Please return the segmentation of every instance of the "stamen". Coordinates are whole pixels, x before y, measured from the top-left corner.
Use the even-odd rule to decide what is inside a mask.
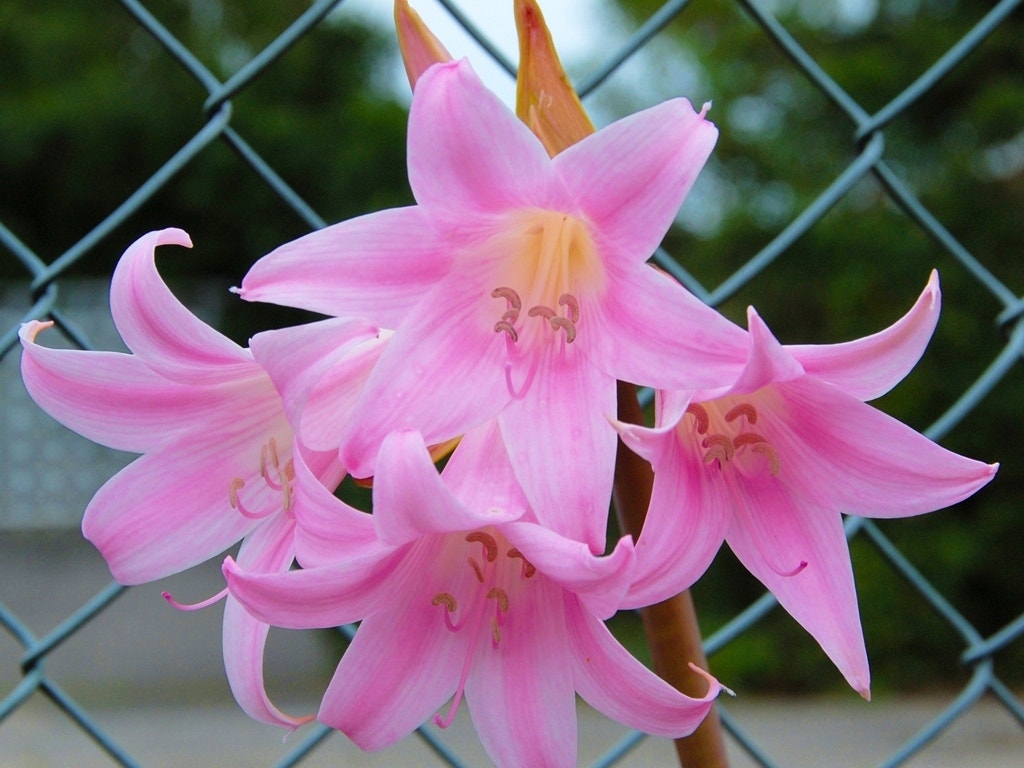
[[[511,324],[511,323],[504,319],[495,323],[493,328],[494,332],[506,332],[513,342],[518,342],[518,333]]]
[[[504,369],[507,389],[512,399],[518,400],[523,398],[530,388],[537,372],[538,364],[538,355],[530,354],[530,365],[525,378],[520,388],[517,390],[512,381],[512,362],[505,362]],[[507,338],[507,343],[510,344],[511,340]]]
[[[522,304],[518,293],[510,287],[498,287],[492,290],[491,295],[494,298],[504,298],[507,302],[509,307],[517,311],[521,309]]]
[[[444,605],[448,613],[453,612],[457,610],[457,602],[453,595],[447,592],[439,592],[432,598],[431,603],[433,606]]]
[[[497,600],[498,608],[501,612],[508,612],[510,605],[509,597],[505,591],[498,587],[492,587],[487,594],[487,598]]]
[[[740,403],[728,411],[725,416],[726,422],[731,422],[742,416],[746,417],[747,421],[752,425],[756,423],[757,419],[757,411],[750,403]]]
[[[714,446],[705,453],[703,460],[705,464],[709,464],[716,460],[719,462],[719,467],[722,468],[729,461],[729,457],[725,449],[719,445]]]
[[[496,619],[492,617],[490,621],[492,636],[492,647],[496,648],[499,646],[501,638],[500,626],[500,622]]]
[[[721,434],[713,434],[705,438],[702,442],[703,447],[724,452],[726,461],[732,461],[735,451],[735,447],[731,439],[725,435]]]
[[[569,321],[574,324],[579,322],[580,316],[580,307],[578,299],[573,294],[565,293],[559,297],[558,302],[559,306],[566,306],[569,311]]]
[[[467,561],[474,571],[477,578],[480,583],[484,583],[485,579],[484,574],[482,568],[473,557],[468,557]]]
[[[451,619],[451,614],[457,610],[457,602],[453,595],[447,592],[439,592],[433,597],[431,602],[433,606],[443,605],[445,608],[444,619],[447,629],[453,633],[461,629],[462,624],[453,623]]]
[[[161,593],[162,597],[173,607],[179,610],[186,611],[193,611],[202,609],[214,604],[226,597],[229,589],[225,588],[208,599],[192,604],[184,604],[179,602],[174,599],[170,592],[165,591]]]
[[[253,520],[258,520],[266,517],[273,513],[274,509],[270,509],[263,512],[254,512],[248,509],[242,502],[238,494],[239,490],[245,486],[243,479],[235,477],[231,482],[229,489],[229,502],[232,508],[239,512],[243,517]]]
[[[766,442],[765,438],[755,433],[741,433],[732,439],[736,448],[747,445],[754,445]]]
[[[691,403],[684,412],[694,416],[696,420],[696,426],[698,434],[705,434],[709,427],[709,416],[706,409],[701,404]]]
[[[521,572],[521,578],[530,578],[534,576],[536,572],[535,566],[527,560],[523,554],[518,549],[513,547],[506,552],[506,556],[513,559],[518,558],[523,561]]]
[[[566,343],[571,343],[575,340],[577,333],[576,326],[569,320],[560,316],[556,316],[549,319],[551,325],[556,328],[560,328],[565,332],[566,338]]]
[[[752,450],[766,457],[769,463],[770,472],[772,476],[777,476],[781,468],[781,463],[777,453],[769,444],[762,442],[753,446]]]
[[[470,543],[475,542],[480,542],[485,551],[485,556],[488,562],[495,562],[498,555],[498,548],[497,541],[489,534],[483,531],[475,531],[466,535],[465,540]]]
[[[542,305],[538,305],[531,307],[528,311],[528,317],[543,317],[549,320],[557,316],[557,312],[549,307]]]

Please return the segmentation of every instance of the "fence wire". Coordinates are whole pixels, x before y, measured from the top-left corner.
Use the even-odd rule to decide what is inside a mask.
[[[708,290],[663,249],[654,258],[708,304],[719,305],[747,285],[840,202],[861,179],[872,175],[894,204],[994,297],[1003,309],[994,320],[1005,332],[1005,345],[989,366],[925,433],[938,440],[962,421],[1024,358],[1024,300],[1001,282],[927,209],[885,158],[885,129],[927,93],[1002,24],[1023,0],[1001,0],[925,71],[882,108],[871,113],[845,92],[760,2],[736,0],[743,11],[813,85],[846,116],[854,155],[845,169],[770,242],[718,286]],[[215,142],[226,142],[272,193],[312,229],[327,224],[275,171],[232,125],[232,101],[277,62],[288,49],[327,17],[343,0],[318,0],[232,77],[222,82],[139,1],[121,0],[122,9],[207,91],[202,126],[162,167],[61,255],[48,264],[0,220],[0,257],[18,263],[32,283],[22,303],[24,320],[50,318],[75,346],[92,348],[60,306],[58,284],[71,266],[105,244],[105,238]],[[873,522],[860,518],[847,520],[847,535],[869,544],[901,579],[962,639],[961,662],[970,678],[935,717],[880,764],[887,767],[907,764],[985,696],[991,696],[1024,728],[1024,703],[996,673],[996,655],[1024,638],[1024,612],[986,638],[929,581]],[[35,696],[47,697],[118,765],[135,766],[135,761],[46,670],[46,658],[91,621],[104,621],[104,611],[128,589],[112,582],[45,636],[37,636],[0,601],[0,625],[23,649],[21,682],[0,701],[0,725]],[[583,98],[593,93],[681,13],[700,14],[699,2],[672,0],[663,4],[577,88]],[[711,656],[742,636],[778,606],[767,593],[705,640]],[[718,706],[726,730],[756,764],[767,767],[782,765],[783,757],[767,755],[725,706]],[[316,724],[307,729],[278,766],[300,765],[333,731]],[[510,74],[515,69],[494,44],[472,25],[453,0],[437,0]],[[437,729],[427,726],[417,732],[425,747],[450,766],[466,764]],[[630,733],[594,765],[620,764],[645,736]],[[0,358],[16,347],[18,325],[0,329]]]

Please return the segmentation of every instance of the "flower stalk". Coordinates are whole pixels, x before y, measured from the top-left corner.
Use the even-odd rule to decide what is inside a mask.
[[[696,613],[689,590],[639,610],[655,673],[686,695],[698,695],[704,683],[702,678],[689,667],[690,662],[703,669],[708,669]],[[617,451],[614,474],[613,501],[621,530],[638,541],[650,502],[653,481],[653,473],[650,464],[632,452],[620,440]],[[726,768],[728,761],[718,711],[713,707],[699,727],[689,736],[673,740],[681,768]],[[635,385],[620,381],[617,388],[618,419],[623,422],[643,425],[643,415],[638,401]]]

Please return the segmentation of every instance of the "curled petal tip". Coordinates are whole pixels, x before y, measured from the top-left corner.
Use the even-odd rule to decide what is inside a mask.
[[[729,695],[735,697],[736,695],[734,691],[724,685],[708,672],[693,662],[689,662],[688,667],[695,673],[706,680],[708,682],[709,688],[704,698],[714,698],[719,692],[724,691]]]
[[[51,327],[54,325],[53,321],[37,321],[33,320],[22,324],[19,331],[19,337],[23,342],[34,343],[38,333]]]
[[[193,243],[189,234],[182,229],[173,227],[160,230],[157,234],[157,245],[178,245],[182,247],[193,248]]]
[[[700,111],[699,116],[702,118],[706,118],[707,113],[709,112],[712,107],[712,101],[708,101],[704,102]]]

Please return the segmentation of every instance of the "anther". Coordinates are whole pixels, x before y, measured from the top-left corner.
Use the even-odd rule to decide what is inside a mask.
[[[480,583],[484,583],[485,579],[483,571],[480,565],[472,556],[466,559],[468,563],[474,571],[477,578]]]
[[[566,338],[566,343],[571,343],[575,340],[577,333],[576,326],[569,320],[559,316],[550,318],[549,322],[553,326],[551,327],[560,328],[565,332]]]
[[[453,595],[447,592],[439,592],[432,598],[431,603],[433,606],[444,605],[446,609],[449,613],[453,612],[457,610],[457,602]]]
[[[482,531],[475,531],[466,535],[465,540],[468,542],[480,542],[485,551],[485,556],[488,562],[493,562],[497,559],[498,553],[498,547],[497,542],[494,537],[487,533]]]
[[[504,590],[498,587],[493,587],[488,591],[487,596],[488,599],[493,599],[497,601],[499,610],[504,613],[508,612],[510,605],[510,601],[508,595]]]
[[[735,451],[735,446],[730,438],[721,434],[713,434],[705,438],[702,442],[703,447],[710,449],[709,454],[713,451],[719,451],[724,453],[725,461],[732,461]]]
[[[518,342],[518,334],[512,325],[508,320],[503,319],[496,322],[493,328],[494,332],[506,332],[513,342]]]
[[[551,308],[544,305],[538,305],[531,307],[528,311],[528,317],[543,317],[550,320],[558,314]]]
[[[754,445],[764,443],[766,443],[765,438],[755,433],[742,433],[733,438],[733,443],[736,448],[747,445]]]
[[[535,566],[527,560],[523,554],[518,549],[513,547],[506,552],[506,556],[513,559],[518,558],[522,560],[523,564],[521,572],[521,577],[526,578],[530,578],[534,576],[536,572]]]
[[[229,489],[229,501],[232,508],[237,510],[239,508],[240,504],[238,496],[238,491],[244,487],[245,483],[241,478],[235,477],[237,478],[232,479]]]
[[[778,455],[769,444],[762,442],[753,446],[752,450],[766,457],[769,463],[770,472],[772,476],[777,476],[781,468],[781,463]]]
[[[516,311],[520,310],[522,305],[521,300],[516,291],[508,287],[499,287],[492,290],[491,295],[494,298],[503,298],[508,302],[508,306]]]
[[[578,299],[573,294],[565,293],[559,297],[558,302],[559,306],[566,306],[569,311],[569,320],[574,324],[579,322],[580,316],[580,307]]]
[[[727,462],[728,462],[730,457],[725,449],[720,445],[715,445],[705,453],[703,460],[705,464],[709,464],[716,460],[719,462],[720,468]]]
[[[752,425],[756,423],[757,419],[757,412],[755,408],[748,403],[741,403],[735,406],[726,413],[725,418],[726,422],[732,422],[741,416],[745,416],[748,422]]]
[[[698,434],[705,434],[709,427],[709,417],[706,409],[701,404],[691,403],[684,412],[694,416],[697,422],[696,426]]]
[[[246,485],[242,479],[236,477],[231,482],[229,489],[229,502],[232,508],[244,517],[251,520],[258,520],[266,517],[273,512],[273,509],[263,512],[253,512],[244,505],[239,496],[238,491]]]

